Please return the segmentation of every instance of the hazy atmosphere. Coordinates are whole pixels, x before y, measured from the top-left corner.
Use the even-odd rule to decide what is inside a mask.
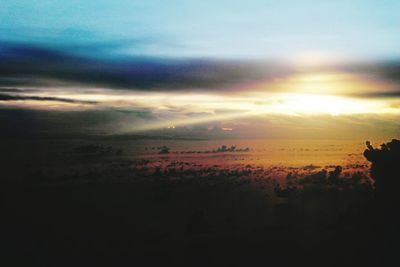
[[[27,260],[26,266],[96,266],[100,262],[112,266],[124,266],[143,261],[150,267],[165,262],[187,266],[251,266],[265,256],[271,264],[290,264],[293,257],[306,264],[318,263],[323,258],[333,258],[331,266],[390,266],[400,235],[394,210],[400,202],[396,192],[399,159],[400,114],[400,1],[355,0],[321,1],[314,0],[248,1],[141,0],[51,1],[0,0],[0,140],[4,175],[1,181],[7,216],[3,229],[10,229],[5,239],[9,257]],[[374,250],[380,243],[383,251]]]
[[[243,138],[284,137],[341,138],[392,137],[398,133],[400,105],[399,77],[400,53],[397,45],[400,41],[398,9],[400,5],[395,1],[336,1],[332,4],[318,1],[250,1],[245,4],[238,1],[170,1],[166,3],[159,1],[98,1],[91,3],[80,1],[2,1],[0,8],[1,27],[0,32],[0,104],[3,110],[31,109],[35,122],[42,128],[34,130],[46,132],[60,130],[55,118],[66,115],[69,131],[111,134],[145,132],[170,128],[168,135],[209,137],[209,131],[196,129],[195,125],[200,125],[202,129],[219,128],[233,129],[226,135]],[[4,111],[0,117],[5,120],[10,111]],[[227,136],[222,132],[219,137]]]

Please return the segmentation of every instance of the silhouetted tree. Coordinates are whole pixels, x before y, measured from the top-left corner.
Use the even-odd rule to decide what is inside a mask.
[[[366,159],[372,163],[370,170],[371,176],[374,180],[375,190],[377,198],[384,200],[388,200],[398,202],[400,199],[399,188],[400,190],[400,140],[393,139],[392,141],[385,144],[382,144],[380,149],[373,147],[369,141],[366,142],[367,148],[364,152]]]
[[[170,149],[166,146],[164,146],[160,148],[159,154],[168,154]]]
[[[329,172],[328,178],[328,182],[329,182],[333,184],[334,184],[339,180],[341,172],[342,172],[342,167],[340,166],[336,166],[334,170]]]

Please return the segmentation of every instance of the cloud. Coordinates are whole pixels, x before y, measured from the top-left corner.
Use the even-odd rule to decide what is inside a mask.
[[[221,89],[242,83],[271,79],[287,75],[291,72],[290,68],[284,68],[277,65],[257,62],[237,61],[217,61],[204,59],[194,60],[148,58],[142,57],[124,57],[116,56],[111,58],[107,57],[83,57],[85,47],[80,47],[78,55],[75,47],[50,47],[26,44],[3,42],[0,47],[0,86],[10,87],[15,86],[29,86],[36,85],[49,86],[52,82],[59,83],[80,85],[82,87],[94,87],[154,91]],[[87,50],[89,55],[93,48],[89,46]]]
[[[369,97],[396,97],[400,96],[400,60],[394,60],[392,61],[373,62],[367,63],[356,63],[344,65],[339,67],[339,69],[345,72],[354,74],[362,76],[367,79],[374,81],[379,80],[389,84],[393,85],[394,89],[393,91],[378,91],[364,94],[364,96]]]
[[[52,101],[68,103],[87,104],[95,104],[98,102],[94,101],[91,101],[77,100],[65,98],[51,97],[32,96],[14,95],[0,93],[0,101],[6,101],[25,100],[44,101]]]
[[[29,89],[13,88],[1,88],[0,86],[0,93],[15,93],[32,92],[37,90],[35,89]]]
[[[275,81],[283,79],[297,73],[302,74],[304,70],[282,63],[236,60],[185,59],[159,58],[129,56],[115,53],[119,48],[140,46],[145,40],[137,39],[107,43],[61,44],[48,43],[47,45],[10,42],[0,42],[0,86],[10,88],[36,87],[47,88],[59,86],[81,88],[101,88],[160,92],[171,91],[200,91],[219,92],[241,90],[249,83]],[[383,62],[358,64],[345,64],[341,66],[327,67],[326,71],[338,70],[362,76],[368,79],[381,80],[398,88],[391,92],[384,92],[380,91],[364,93],[360,92],[361,97],[397,97],[400,92],[400,62],[394,61],[388,63]]]
[[[381,78],[385,79],[388,81],[397,82],[395,83],[400,82],[400,62],[398,61],[392,61],[390,62],[381,62],[370,64],[355,65],[353,68],[356,72],[358,68],[358,70],[367,74]]]
[[[392,91],[374,92],[370,92],[357,95],[361,97],[374,98],[399,98],[400,96],[400,88],[399,91]]]
[[[0,108],[0,125],[2,125],[2,129],[0,132],[0,137],[34,137],[58,135],[69,135],[73,134],[80,135],[104,135],[124,132],[125,127],[131,127],[131,125],[140,125],[152,121],[157,121],[157,117],[148,111],[135,110],[125,111],[110,109],[99,109],[79,110],[67,111],[41,110],[10,108]]]

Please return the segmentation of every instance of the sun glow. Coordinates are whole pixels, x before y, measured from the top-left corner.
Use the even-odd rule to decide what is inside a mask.
[[[269,91],[311,94],[346,95],[355,95],[361,92],[365,93],[369,92],[384,91],[390,91],[394,89],[392,85],[377,80],[369,79],[357,75],[335,71],[317,71],[315,72],[297,73],[284,78],[273,81],[269,81],[261,82],[253,87],[254,91]]]
[[[308,68],[306,67],[315,67],[327,65],[339,62],[343,59],[339,55],[320,51],[308,51],[296,55],[292,57],[293,59],[292,61],[295,66]]]
[[[324,115],[335,116],[361,114],[391,114],[400,115],[400,98],[383,98],[363,97],[362,93],[381,91],[386,92],[393,89],[388,85],[372,80],[366,80],[362,77],[347,73],[333,71],[301,72],[280,79],[264,81],[256,84],[242,84],[238,91],[207,91],[203,92],[197,91],[183,93],[172,91],[157,92],[147,91],[120,91],[96,88],[91,91],[73,94],[61,88],[56,93],[52,91],[35,91],[36,96],[46,99],[54,98],[53,101],[20,100],[10,101],[0,101],[0,105],[11,106],[60,110],[99,109],[133,110],[149,113],[155,118],[138,124],[126,126],[126,131],[143,131],[161,129],[168,129],[172,130],[176,127],[214,122],[241,121],[248,118],[270,118],[274,116],[301,116],[308,117]],[[232,131],[233,128],[224,127],[223,131]],[[69,99],[72,101],[55,101],[58,99]]]
[[[330,95],[306,94],[285,94],[280,97],[280,102],[273,109],[276,113],[291,114],[328,114],[332,115],[353,114],[357,114],[368,113],[377,108],[382,108],[379,104],[369,101],[364,101],[356,99]]]

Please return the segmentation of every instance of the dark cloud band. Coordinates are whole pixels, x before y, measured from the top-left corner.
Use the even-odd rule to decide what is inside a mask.
[[[92,101],[77,100],[65,98],[51,97],[30,96],[14,95],[0,93],[0,101],[10,101],[25,100],[44,101],[52,101],[68,103],[85,104],[95,104],[98,102]]]
[[[68,49],[64,47],[60,49],[27,45],[4,43],[0,43],[0,86],[19,86],[48,85],[49,81],[78,84],[82,86],[124,89],[163,91],[164,90],[175,90],[218,89],[244,82],[271,79],[287,75],[292,71],[288,68],[283,68],[258,62],[197,60],[181,60],[132,57],[121,58],[120,56],[115,58],[87,57],[77,56],[72,48]]]

